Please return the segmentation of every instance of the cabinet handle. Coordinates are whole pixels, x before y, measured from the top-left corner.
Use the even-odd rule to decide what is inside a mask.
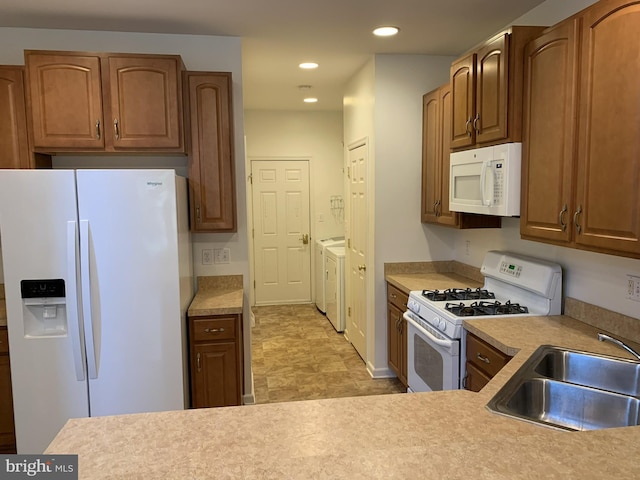
[[[435,209],[434,207],[435,213],[435,214],[437,217],[441,215],[441,207],[440,209],[441,204],[441,200],[437,200],[435,203]]]
[[[201,370],[201,353],[197,353],[196,359],[197,367],[197,371],[200,372]]]
[[[396,299],[397,298],[396,294],[392,293],[391,292],[390,296],[392,299]]]
[[[201,221],[200,206],[197,206],[196,209],[196,213],[197,221],[199,222]]]
[[[574,222],[575,227],[576,225],[577,233],[580,234],[581,234],[582,228],[580,224],[578,222],[579,215],[582,213],[582,209],[581,204],[578,208],[578,209],[574,214],[574,219],[573,217]]]
[[[471,117],[469,117],[465,124],[465,130],[468,136],[470,137],[472,136],[472,132],[473,131],[469,130],[469,125],[470,125],[472,120]]]
[[[564,220],[564,216],[568,210],[568,206],[565,202],[562,209],[559,214],[559,222],[561,226],[563,232],[566,231],[567,225],[565,221]]]
[[[366,271],[366,265],[362,264],[364,265],[358,265],[358,270],[361,271]]]
[[[477,358],[481,361],[487,364],[490,364],[490,361],[488,357],[484,356],[479,353],[477,353]]]
[[[116,119],[114,119],[114,129],[115,139],[118,140],[120,135],[119,131],[119,127],[118,120]]]
[[[222,333],[226,330],[223,328],[205,328],[204,332],[207,333],[215,334],[218,333]]]
[[[478,123],[480,119],[480,115],[481,114],[477,113],[473,121],[473,128],[476,132],[478,135],[480,132],[480,131],[478,127]]]
[[[97,120],[95,125],[96,131],[96,139],[100,140],[101,138],[100,120]]]

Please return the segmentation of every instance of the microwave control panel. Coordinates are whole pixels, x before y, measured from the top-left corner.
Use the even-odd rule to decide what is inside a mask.
[[[504,191],[503,187],[504,183],[503,166],[502,161],[494,163],[494,169],[493,167],[495,181],[493,185],[493,195],[494,199],[493,204],[502,204]]]

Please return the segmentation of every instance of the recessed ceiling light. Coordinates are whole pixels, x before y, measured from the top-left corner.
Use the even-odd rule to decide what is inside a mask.
[[[307,62],[299,64],[299,68],[304,69],[313,69],[318,68],[319,65],[317,63],[313,62]]]
[[[399,28],[392,26],[382,26],[384,27],[379,27],[373,30],[373,34],[377,36],[383,36],[383,37],[396,35],[399,31]]]
[[[306,103],[314,103],[318,102],[318,99],[314,97],[307,97],[306,99],[305,97],[303,101]]]

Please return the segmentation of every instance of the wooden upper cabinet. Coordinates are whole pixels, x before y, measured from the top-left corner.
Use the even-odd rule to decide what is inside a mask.
[[[32,123],[33,143],[35,148],[61,148],[94,150],[105,148],[100,59],[99,56],[79,55],[25,51],[25,59],[28,81],[28,104]]]
[[[581,77],[580,88],[576,208],[575,212],[576,244],[592,248],[621,252],[640,257],[640,196],[638,188],[640,184],[640,92],[638,80],[640,76],[640,58],[637,47],[640,43],[640,4],[626,0],[602,0],[584,11],[582,22]]]
[[[26,108],[24,98],[24,68],[20,66],[0,66],[0,168],[10,168],[14,169],[25,168],[30,168],[30,155],[28,142],[26,116]]]
[[[169,152],[184,153],[181,80],[182,62],[178,55],[142,55],[33,51],[26,50],[25,56],[28,84],[28,108],[32,125],[34,150],[46,152],[109,152],[120,151]]]
[[[454,62],[451,67],[451,76],[450,80],[451,88],[452,105],[451,120],[451,148],[469,147],[475,144],[475,132],[471,126],[475,116],[475,64],[476,54],[470,54]]]
[[[574,163],[575,157],[575,117],[577,109],[578,39],[579,20],[573,19],[551,29],[528,44],[525,51],[525,71],[523,105],[522,196],[520,232],[523,238],[548,240],[560,243],[570,242],[573,238],[572,215],[575,210],[573,192],[575,181]]]
[[[451,119],[453,108],[453,97],[450,83],[428,93],[423,96],[423,125],[422,170],[421,222],[430,223],[460,228],[498,228],[502,225],[499,217],[452,212],[449,208],[450,174],[450,157]]]
[[[476,55],[476,105],[475,114],[472,126],[476,133],[476,143],[484,143],[507,138],[507,88],[508,76],[507,65],[509,53],[509,39],[507,33],[497,37],[479,49]]]
[[[140,149],[167,149],[179,152],[183,151],[183,135],[181,95],[181,69],[182,62],[179,56],[147,56],[143,57],[131,56],[111,56],[107,58],[109,75],[110,115],[109,120],[113,129],[113,148],[131,150]]]
[[[422,186],[422,195],[421,222],[437,223],[438,207],[438,203],[441,197],[440,167],[441,131],[441,110],[439,89],[428,93],[423,96],[423,131]]]
[[[522,108],[523,51],[527,42],[542,31],[544,27],[530,27],[514,26],[507,31],[497,35],[452,64],[450,78],[452,90],[451,148],[459,149],[510,142],[521,142]]]
[[[232,87],[231,72],[185,72],[185,78],[187,103],[189,110],[191,141],[191,154],[189,170],[191,226],[193,232],[232,232],[237,230],[234,169]]]

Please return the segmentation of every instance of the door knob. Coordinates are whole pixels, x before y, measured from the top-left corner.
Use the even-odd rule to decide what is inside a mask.
[[[309,242],[309,235],[307,234],[302,234],[301,238],[300,239],[304,245],[307,245]]]

